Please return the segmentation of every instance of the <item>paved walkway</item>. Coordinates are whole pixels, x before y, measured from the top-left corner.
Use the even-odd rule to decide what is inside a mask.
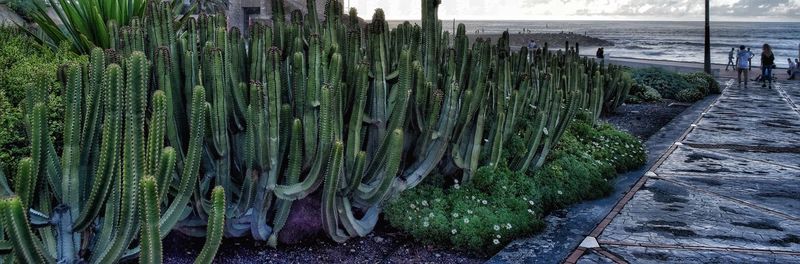
[[[600,224],[568,258],[566,263],[800,263],[800,108],[800,82],[777,82],[775,89],[739,88],[728,82],[728,87],[718,101],[712,104],[677,143],[673,145]]]

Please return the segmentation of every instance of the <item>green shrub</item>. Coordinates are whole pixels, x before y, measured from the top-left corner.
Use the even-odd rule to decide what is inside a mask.
[[[695,88],[688,88],[682,90],[677,93],[674,99],[683,102],[694,102],[700,100],[706,96],[699,90]]]
[[[661,102],[662,98],[661,94],[655,89],[649,86],[645,85],[634,85],[635,89],[632,89],[631,93],[626,99],[626,103],[631,103],[636,104],[646,102]]]
[[[48,103],[48,109],[55,109],[49,113],[49,130],[54,137],[55,146],[60,147],[61,143],[62,116],[57,109],[64,109],[61,93],[62,87],[58,84],[56,74],[59,66],[67,62],[85,60],[69,51],[70,46],[65,42],[56,53],[39,45],[32,39],[17,29],[9,28],[0,28],[0,39],[4,39],[0,46],[0,164],[0,168],[8,173],[15,170],[17,161],[30,154],[26,133],[23,107],[27,92],[38,86],[46,86],[51,88]]]
[[[457,182],[451,186],[442,187],[446,181],[439,175],[432,175],[423,185],[405,192],[387,207],[385,216],[392,226],[402,229],[424,243],[453,246],[459,249],[488,254],[495,252],[514,239],[540,230],[543,226],[543,214],[588,199],[596,199],[609,194],[613,188],[609,182],[618,171],[622,172],[642,166],[645,161],[645,153],[641,141],[606,124],[595,126],[589,123],[587,115],[582,114],[572,123],[543,168],[529,174],[512,171],[502,165],[497,168],[489,167],[480,168],[470,183],[462,186]]]
[[[642,69],[637,69],[632,71],[632,76],[639,86],[648,86],[656,90],[665,98],[674,99],[674,97],[678,92],[691,86],[689,82],[679,74],[656,68],[646,68]]]
[[[719,94],[721,91],[720,85],[712,75],[702,72],[698,72],[694,73],[686,74],[684,76],[688,82],[701,91],[705,91],[706,94],[711,93],[715,94]]]
[[[633,102],[640,101],[647,102],[661,97],[676,100],[683,102],[694,102],[703,98],[711,93],[720,93],[720,87],[718,83],[711,75],[701,72],[686,74],[680,74],[671,72],[656,68],[634,69],[632,75],[638,86],[634,93],[638,98],[631,99]],[[652,88],[655,91],[649,91],[648,87]]]

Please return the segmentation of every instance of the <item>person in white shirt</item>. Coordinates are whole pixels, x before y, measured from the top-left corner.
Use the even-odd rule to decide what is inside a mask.
[[[745,45],[741,45],[738,54],[737,52],[736,63],[738,75],[738,82],[740,86],[742,82],[742,77],[744,77],[744,83],[746,89],[749,81],[749,73],[751,65],[750,60],[754,57],[753,53],[746,49]]]

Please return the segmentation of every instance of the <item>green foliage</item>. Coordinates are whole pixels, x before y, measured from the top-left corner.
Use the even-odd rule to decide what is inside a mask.
[[[632,76],[638,85],[651,87],[659,92],[664,98],[673,99],[679,91],[690,87],[690,83],[678,73],[671,72],[658,68],[645,68],[643,69],[637,69],[632,71]]]
[[[647,88],[651,88],[655,90],[664,98],[671,99],[683,102],[694,102],[699,100],[711,93],[720,93],[720,87],[717,81],[710,75],[701,72],[686,74],[682,74],[671,72],[657,68],[633,69],[632,75],[638,86],[632,93],[636,98],[632,98],[632,102],[642,101],[649,102],[657,98],[656,94]]]
[[[581,113],[561,139],[543,167],[535,172],[514,172],[503,165],[496,167],[485,166],[479,169],[469,184],[460,185],[457,180],[452,186],[441,185],[447,181],[441,176],[435,176],[419,187],[405,192],[386,208],[386,217],[392,225],[407,232],[423,243],[452,246],[464,250],[476,251],[482,254],[491,254],[513,239],[535,232],[543,226],[543,215],[547,212],[568,206],[586,199],[597,199],[609,194],[613,190],[609,182],[617,173],[634,169],[643,165],[645,161],[644,148],[639,140],[606,124],[594,125],[589,121],[588,113]]]
[[[63,101],[61,97],[62,92],[56,76],[59,66],[65,63],[85,61],[85,57],[80,57],[69,51],[69,45],[62,45],[55,53],[39,45],[31,38],[18,29],[2,27],[0,31],[0,39],[4,39],[0,47],[0,114],[0,158],[0,169],[7,172],[14,171],[18,160],[29,155],[30,151],[26,134],[25,109],[25,104],[27,93],[39,87],[49,87],[47,105],[49,109],[64,109]],[[58,132],[62,130],[63,116],[61,111],[51,111],[48,115],[49,130],[57,146],[61,145],[61,136]]]
[[[661,94],[655,89],[649,86],[645,85],[634,85],[630,97],[626,98],[626,102],[631,103],[655,102],[659,102],[663,100]]]
[[[696,73],[683,74],[684,78],[698,90],[705,92],[703,93],[719,94],[721,91],[720,85],[712,75],[702,72],[694,72]]]
[[[138,18],[144,17],[149,1],[145,0],[31,0],[34,9],[28,14],[44,34],[33,34],[41,41],[55,50],[60,42],[70,42],[73,51],[86,55],[93,47],[110,48],[117,47],[115,33],[121,27],[129,25]],[[174,7],[172,11],[177,20],[183,19],[184,7],[181,0],[174,0]],[[58,19],[48,16],[51,7]],[[152,1],[153,5],[161,1]]]

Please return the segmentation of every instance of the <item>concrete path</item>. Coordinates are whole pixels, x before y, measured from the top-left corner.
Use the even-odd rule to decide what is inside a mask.
[[[750,88],[737,88],[731,80],[722,96],[705,111],[680,140],[671,147],[599,225],[567,259],[565,263],[800,263],[800,107],[800,82],[778,82],[774,89]]]

